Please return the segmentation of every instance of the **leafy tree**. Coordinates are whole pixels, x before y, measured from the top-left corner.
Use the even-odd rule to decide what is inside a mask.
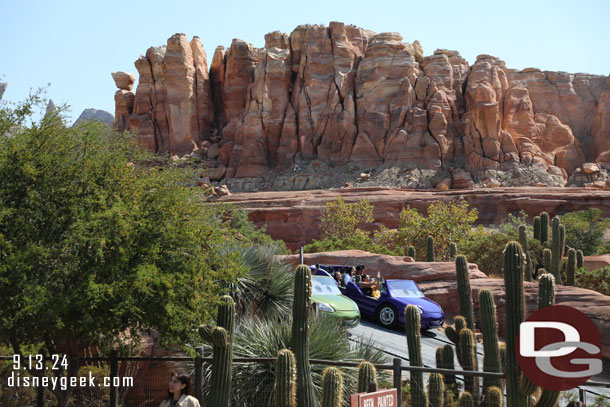
[[[374,221],[373,214],[373,205],[369,203],[366,199],[361,198],[358,203],[349,204],[345,202],[344,198],[341,196],[333,201],[327,202],[322,214],[320,227],[322,238],[336,238],[341,239],[353,237],[364,237],[369,235],[363,228],[365,225]]]
[[[392,255],[401,255],[401,252],[379,243],[367,236],[355,236],[341,239],[339,238],[326,238],[322,240],[315,240],[303,248],[305,253],[311,253],[346,250],[361,250],[373,253]]]
[[[596,208],[589,208],[591,209],[581,211],[573,212],[560,216],[561,221],[566,230],[566,245],[583,251],[584,255],[595,255],[604,242],[603,238],[605,231],[610,225],[610,219],[602,217],[601,209]]]
[[[426,216],[422,215],[416,208],[406,208],[401,211],[396,240],[396,245],[406,249],[410,245],[415,246],[417,253],[423,256],[425,252],[427,236],[433,236],[437,261],[447,261],[449,257],[449,244],[454,241],[459,249],[468,241],[473,226],[478,217],[477,209],[470,209],[467,203],[463,201],[451,201],[447,202],[437,201],[429,205]]]
[[[183,342],[196,327],[210,317],[220,293],[218,287],[223,281],[232,282],[244,269],[238,254],[219,250],[233,237],[230,225],[224,221],[216,207],[201,204],[202,197],[178,169],[151,167],[131,135],[113,133],[109,127],[93,122],[71,129],[63,125],[60,115],[49,114],[39,121],[24,127],[40,97],[36,95],[14,108],[0,106],[0,269],[0,343],[9,344],[17,355],[29,345],[43,344],[49,353],[69,356],[68,375],[76,376],[79,366],[78,358],[89,346],[112,347],[126,334],[136,339],[143,328],[153,328],[161,334],[163,344]],[[57,390],[58,406],[66,406],[71,390]],[[58,376],[67,372],[58,370],[52,372]]]

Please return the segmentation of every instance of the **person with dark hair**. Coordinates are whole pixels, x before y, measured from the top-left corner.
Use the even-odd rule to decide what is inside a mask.
[[[195,398],[189,395],[190,391],[190,376],[181,372],[173,372],[170,377],[168,389],[168,398],[161,403],[159,407],[200,407],[199,401]]]
[[[585,404],[583,402],[579,401],[572,401],[566,406],[569,407],[585,407]]]

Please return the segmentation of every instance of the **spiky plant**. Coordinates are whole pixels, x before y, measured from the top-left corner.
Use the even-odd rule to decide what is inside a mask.
[[[407,256],[409,256],[413,258],[415,261],[416,256],[416,252],[415,247],[411,245],[410,247],[409,245],[407,252]]]
[[[420,310],[414,305],[408,305],[405,309],[405,326],[410,366],[423,367],[421,352],[421,333]],[[424,388],[423,372],[411,372],[411,380],[410,384],[411,390],[411,405],[414,407],[427,407],[428,403],[427,395]]]
[[[341,371],[335,367],[330,366],[323,371],[322,378],[322,388],[320,400],[320,407],[340,407],[342,403],[343,384],[343,380]]]
[[[363,361],[358,367],[358,381],[357,392],[362,393],[367,392],[371,383],[377,383],[377,374],[376,369],[373,364],[368,361]]]
[[[484,358],[484,372],[501,373],[501,364],[498,341],[497,334],[496,311],[493,294],[488,289],[484,289],[479,292],[479,304],[481,319],[481,330],[483,334]],[[487,378],[483,378],[483,388],[487,389],[493,386],[497,387],[501,387],[502,383],[501,379]]]
[[[428,395],[429,403],[430,407],[443,407],[444,403],[444,397],[445,391],[443,379],[442,375],[438,373],[431,373],[429,376]]]
[[[575,286],[575,274],[577,266],[577,257],[575,249],[571,248],[568,252],[568,257],[566,269],[566,284],[569,286]]]
[[[426,249],[427,249],[426,254],[426,261],[429,262],[434,262],[435,260],[434,238],[432,236],[428,236],[427,238],[427,242]]]
[[[296,361],[293,353],[287,349],[283,349],[279,351],[276,362],[276,369],[274,393],[274,407],[296,407]]]
[[[308,266],[302,264],[297,267],[295,275],[294,286],[293,314],[292,327],[291,349],[295,355],[297,366],[297,403],[298,407],[315,407],[316,401],[311,373],[311,367],[309,361],[309,314],[311,309],[312,281],[311,273]]]

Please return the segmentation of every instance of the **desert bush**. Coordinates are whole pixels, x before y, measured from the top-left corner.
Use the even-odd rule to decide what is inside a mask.
[[[610,219],[602,217],[601,209],[595,208],[589,208],[591,209],[581,211],[573,212],[560,216],[561,222],[565,227],[566,231],[566,245],[583,251],[584,255],[596,255],[601,247],[610,248],[608,243],[604,241],[604,235],[605,231],[610,225]]]
[[[427,216],[422,215],[416,208],[406,208],[401,211],[395,242],[396,247],[406,248],[410,245],[414,245],[418,254],[418,259],[422,260],[426,252],[426,241],[428,236],[434,237],[436,261],[449,261],[449,247],[451,242],[455,242],[460,253],[462,253],[461,247],[465,245],[472,237],[472,228],[478,217],[478,209],[470,209],[467,203],[463,201],[454,201],[446,202],[438,201],[432,203],[427,209]]]
[[[304,246],[304,252],[309,253],[313,253],[330,251],[349,250],[361,250],[373,253],[393,255],[399,255],[403,254],[400,250],[392,249],[386,246],[377,243],[371,238],[367,236],[351,236],[353,237],[341,238],[331,238],[329,237],[322,240],[315,240],[310,244]]]
[[[583,267],[576,270],[575,285],[578,287],[589,289],[600,293],[604,295],[610,295],[610,265],[596,270],[590,271]]]
[[[358,203],[348,204],[341,196],[333,201],[327,202],[322,214],[320,227],[322,238],[338,238],[342,239],[356,236],[361,238],[369,235],[363,228],[367,224],[373,222],[373,205],[366,200],[361,198]]]

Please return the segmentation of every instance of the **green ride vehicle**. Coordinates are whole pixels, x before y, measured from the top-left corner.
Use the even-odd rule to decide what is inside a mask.
[[[325,312],[329,314],[343,319],[343,323],[349,327],[353,327],[359,324],[361,316],[357,304],[352,300],[341,293],[335,281],[332,277],[317,275],[312,276],[312,302],[315,308],[319,312]]]

